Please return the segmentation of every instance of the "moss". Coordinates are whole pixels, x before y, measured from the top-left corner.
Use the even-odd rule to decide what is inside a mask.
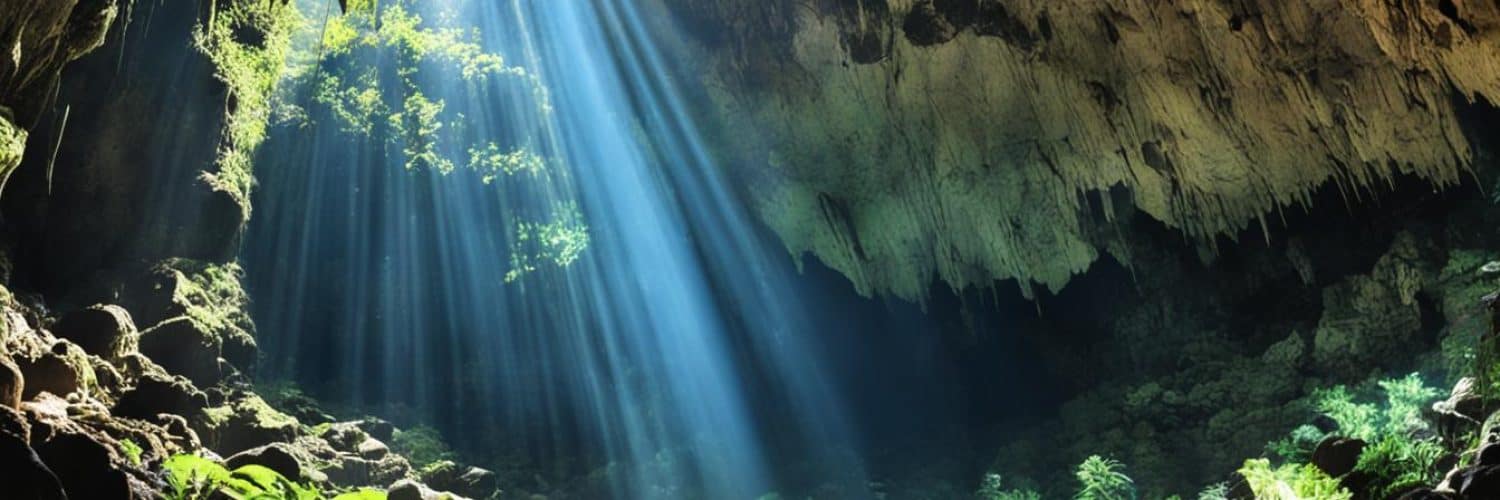
[[[26,141],[28,136],[27,132],[10,121],[9,113],[5,112],[4,108],[0,108],[0,195],[3,195],[4,186],[10,175],[21,163],[24,153]]]
[[[1289,464],[1273,469],[1267,459],[1252,459],[1246,461],[1239,471],[1253,491],[1257,499],[1270,500],[1348,500],[1352,498],[1352,493],[1342,487],[1337,479],[1328,476],[1315,466],[1304,464]]]
[[[455,456],[443,439],[441,434],[435,429],[428,427],[415,427],[410,429],[399,430],[394,433],[389,444],[392,450],[407,458],[415,468],[422,470],[444,461],[452,460]]]
[[[291,34],[304,20],[293,3],[274,0],[241,0],[223,4],[196,33],[195,41],[200,50],[207,55],[217,68],[216,76],[226,84],[236,103],[229,115],[215,171],[205,173],[204,178],[213,188],[231,194],[248,213],[250,191],[253,185],[252,156],[266,137],[272,109],[272,98],[284,72],[291,47]],[[248,31],[263,33],[263,41],[257,44],[248,43],[235,35]]]

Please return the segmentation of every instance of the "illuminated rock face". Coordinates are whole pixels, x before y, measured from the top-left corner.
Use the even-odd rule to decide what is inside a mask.
[[[1129,2],[1117,0],[825,0],[810,2],[753,0],[665,1],[686,25],[704,27],[696,41],[712,60],[704,81],[729,129],[764,131],[755,139],[732,133],[758,212],[794,255],[809,252],[849,278],[860,292],[921,300],[935,279],[959,288],[1015,278],[1029,295],[1037,283],[1056,291],[1107,251],[1129,263],[1122,220],[1144,215],[1182,232],[1188,241],[1211,251],[1214,238],[1269,225],[1283,209],[1306,207],[1315,189],[1334,184],[1352,204],[1379,196],[1397,175],[1410,174],[1442,189],[1466,179],[1473,153],[1455,115],[1460,108],[1500,97],[1500,5],[1485,0],[1366,2],[1350,0]]]

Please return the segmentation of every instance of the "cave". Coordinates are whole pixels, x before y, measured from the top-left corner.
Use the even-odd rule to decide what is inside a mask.
[[[0,0],[0,365],[0,498],[209,500],[878,499],[1488,500],[1500,495],[1500,196],[1500,2],[884,0],[184,0]]]

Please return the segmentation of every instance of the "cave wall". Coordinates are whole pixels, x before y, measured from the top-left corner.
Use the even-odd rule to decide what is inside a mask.
[[[665,0],[682,27],[695,33],[690,45],[710,62],[694,69],[729,135],[725,144],[758,212],[794,255],[810,253],[848,277],[860,292],[921,300],[935,279],[959,289],[1014,278],[1028,296],[1038,284],[1055,292],[1107,252],[1130,264],[1122,221],[1138,215],[1162,222],[1208,253],[1246,229],[1267,232],[1284,210],[1304,208],[1320,186],[1334,186],[1354,205],[1380,196],[1399,175],[1412,175],[1441,190],[1467,179],[1474,154],[1455,117],[1459,108],[1500,93],[1500,6],[1488,1],[1302,1],[932,0],[708,1]]]
[[[79,58],[49,81],[48,100],[27,99],[37,127],[30,135],[24,158],[0,200],[14,268],[11,285],[35,290],[52,299],[84,304],[109,299],[118,273],[143,270],[166,258],[185,258],[217,263],[230,263],[236,256],[240,231],[249,214],[248,202],[211,182],[225,151],[231,149],[228,130],[238,99],[226,83],[219,64],[204,47],[203,27],[215,10],[214,1],[173,2],[141,2],[129,4],[121,20],[99,38],[109,40],[105,48]],[[247,28],[243,37],[264,39],[264,34]]]
[[[100,46],[119,9],[115,0],[0,0],[0,9],[9,19],[0,23],[0,52],[6,55],[0,58],[0,191],[4,188],[8,178],[20,165],[29,133],[44,110],[44,104],[55,97],[60,73],[63,66]]]

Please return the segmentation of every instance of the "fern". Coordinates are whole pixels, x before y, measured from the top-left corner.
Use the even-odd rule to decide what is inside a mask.
[[[1073,498],[1077,500],[1113,500],[1136,499],[1136,493],[1133,481],[1124,472],[1124,464],[1116,460],[1103,458],[1093,454],[1077,467],[1075,475],[1082,487]]]
[[[258,465],[247,465],[231,471],[214,461],[196,455],[184,454],[171,457],[162,464],[169,490],[161,493],[166,500],[205,500],[217,498],[228,498],[234,500],[321,500],[328,497],[315,486],[300,484],[271,469]],[[385,500],[385,493],[377,490],[363,489],[337,495],[333,500]]]
[[[1004,490],[1002,477],[998,474],[986,474],[976,495],[980,500],[1041,500],[1041,495],[1033,489],[1018,489]]]
[[[1258,500],[1350,500],[1353,494],[1341,486],[1337,479],[1329,477],[1319,469],[1309,464],[1288,464],[1273,470],[1268,459],[1252,459],[1246,461],[1238,472],[1244,478]]]
[[[1331,388],[1314,391],[1313,396],[1315,406],[1318,411],[1338,423],[1338,433],[1346,437],[1370,440],[1377,434],[1379,412],[1375,405],[1355,402],[1353,397],[1344,386],[1339,385]]]

